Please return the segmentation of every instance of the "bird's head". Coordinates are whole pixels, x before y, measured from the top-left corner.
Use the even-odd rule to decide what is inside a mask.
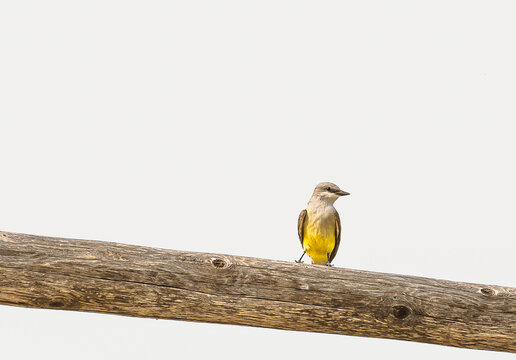
[[[336,185],[332,183],[328,182],[322,182],[317,185],[312,196],[317,198],[321,200],[333,204],[340,196],[351,195],[347,192],[342,190]]]

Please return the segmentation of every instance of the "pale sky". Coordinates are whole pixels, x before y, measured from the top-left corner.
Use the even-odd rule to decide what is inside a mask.
[[[516,287],[516,166],[516,21],[516,3],[509,1],[192,1],[16,1],[0,1],[0,186],[0,230],[44,235],[112,241],[171,249],[213,252],[292,261],[302,254],[296,231],[297,217],[318,181],[331,181],[352,194],[335,202],[342,220],[342,242],[334,264],[341,267]],[[0,306],[0,339],[2,359],[80,359],[208,357],[212,359],[327,358],[396,357],[400,359],[510,359],[515,355],[398,341],[241,327]]]

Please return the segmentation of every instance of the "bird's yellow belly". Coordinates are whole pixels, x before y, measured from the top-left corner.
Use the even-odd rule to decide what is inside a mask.
[[[328,261],[328,254],[331,254],[335,246],[335,233],[321,231],[315,227],[307,226],[305,232],[303,243],[303,247],[306,252],[311,258],[313,264],[318,264],[325,265]]]

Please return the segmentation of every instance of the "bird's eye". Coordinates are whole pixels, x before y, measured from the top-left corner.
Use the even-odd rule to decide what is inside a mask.
[[[327,191],[331,191],[331,188],[329,187],[326,188]]]

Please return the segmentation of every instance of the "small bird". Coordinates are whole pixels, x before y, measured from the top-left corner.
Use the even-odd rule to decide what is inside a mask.
[[[298,220],[298,233],[301,244],[304,251],[300,259],[295,262],[300,263],[306,252],[311,258],[313,264],[325,265],[330,266],[332,261],[337,253],[340,242],[341,225],[339,215],[333,204],[341,196],[349,195],[349,193],[341,190],[337,185],[329,182],[321,182],[316,187],[306,209],[301,211]]]

